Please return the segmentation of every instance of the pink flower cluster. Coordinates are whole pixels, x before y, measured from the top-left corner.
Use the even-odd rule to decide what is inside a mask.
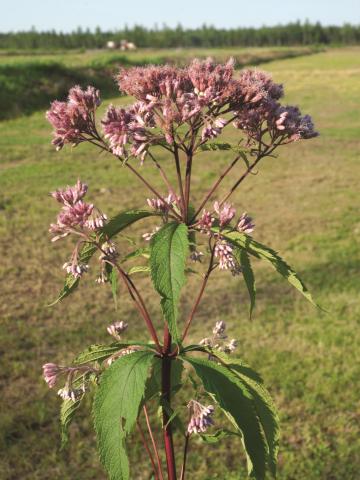
[[[315,137],[319,134],[314,130],[314,125],[309,115],[301,116],[300,110],[296,107],[289,106],[285,107],[281,106],[279,100],[283,95],[283,86],[273,82],[270,75],[260,71],[254,70],[245,70],[240,76],[236,94],[234,96],[234,100],[230,101],[236,115],[234,122],[234,126],[246,132],[249,138],[248,141],[259,141],[264,134],[269,134],[272,142],[284,143],[301,139],[307,139]]]
[[[75,228],[86,229],[93,231],[103,227],[107,219],[106,215],[97,210],[94,205],[84,202],[83,199],[87,192],[88,186],[79,180],[73,187],[69,186],[62,190],[57,190],[51,193],[52,197],[56,199],[60,204],[61,202],[63,206],[57,217],[57,222],[51,225],[49,230],[54,236],[51,241],[55,241],[62,237],[66,236],[73,232]]]
[[[110,148],[115,155],[122,157],[128,157],[127,144],[131,144],[130,154],[139,157],[143,160],[149,147],[154,140],[154,135],[148,129],[155,126],[152,112],[144,102],[138,102],[127,108],[121,108],[111,105],[108,109],[105,116],[102,121],[102,125],[105,138],[109,140]]]
[[[70,90],[67,102],[54,101],[46,116],[54,128],[55,137],[53,143],[60,150],[66,142],[75,145],[83,141],[89,140],[103,148],[109,148],[112,153],[125,159],[131,155],[139,158],[143,161],[151,145],[166,144],[169,150],[179,135],[178,127],[185,124],[199,132],[199,139],[195,148],[221,134],[224,128],[231,120],[224,120],[223,115],[231,112],[234,126],[242,130],[248,138],[248,144],[258,141],[265,135],[270,136],[272,143],[280,144],[295,140],[312,138],[317,135],[310,117],[306,115],[302,117],[298,107],[282,106],[279,101],[283,94],[283,87],[273,81],[269,75],[261,71],[249,69],[242,71],[238,77],[234,77],[234,63],[231,59],[224,65],[215,63],[210,58],[204,61],[194,60],[187,68],[177,68],[169,66],[151,66],[122,69],[117,77],[118,84],[121,91],[136,98],[137,102],[126,108],[110,106],[101,122],[105,139],[109,142],[108,147],[97,131],[94,114],[100,103],[99,92],[92,87],[82,90],[78,85]]]
[[[105,224],[107,220],[106,215],[101,212],[92,204],[87,203],[83,199],[87,192],[88,186],[79,180],[73,187],[68,186],[64,189],[55,191],[51,193],[52,197],[62,204],[61,210],[57,217],[56,223],[51,224],[49,229],[50,233],[54,235],[51,241],[56,241],[73,233],[78,235],[82,238],[89,239],[89,234],[102,228]],[[78,250],[80,243],[78,243],[73,252],[70,261],[64,263],[63,267],[67,273],[76,278],[81,277],[83,273],[88,270],[88,265],[80,262],[79,257]],[[104,242],[103,246],[110,245],[115,252],[115,247],[108,242]],[[101,259],[102,265],[104,264],[104,259]],[[104,253],[103,256],[109,255]]]
[[[150,199],[150,198],[147,199],[147,203],[150,207],[156,211],[160,212],[165,215],[167,215],[172,206],[173,207],[178,207],[180,202],[180,198],[172,193],[170,193],[165,199],[164,197],[164,201],[159,198],[154,198]]]
[[[51,193],[51,194],[58,202],[63,204],[63,207],[57,217],[57,222],[50,225],[50,232],[55,235],[51,241],[55,241],[62,237],[69,235],[75,227],[83,228],[86,224],[90,216],[93,212],[94,208],[93,204],[86,203],[82,200],[86,194],[88,187],[79,180],[73,187],[69,186],[62,190],[57,190]]]
[[[195,434],[204,433],[209,427],[213,425],[212,416],[214,412],[214,407],[211,405],[205,406],[194,400],[191,400],[187,406],[192,413],[188,426],[188,433],[190,434],[194,433]]]
[[[94,112],[101,102],[99,92],[94,87],[88,86],[86,90],[82,90],[80,86],[76,86],[69,90],[68,100],[66,102],[54,101],[51,105],[50,110],[46,112],[46,117],[54,128],[54,138],[53,143],[58,151],[67,143],[75,145],[85,140],[87,135],[91,136],[94,132],[95,128]]]
[[[212,331],[212,336],[203,338],[199,343],[205,347],[209,347],[216,350],[224,352],[228,354],[232,353],[236,348],[238,343],[236,339],[232,339],[227,343],[224,341],[228,338],[226,334],[226,325],[224,321],[217,321]],[[216,359],[212,354],[209,359]]]

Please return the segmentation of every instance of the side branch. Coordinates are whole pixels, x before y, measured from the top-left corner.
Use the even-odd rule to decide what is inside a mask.
[[[142,442],[147,452],[151,463],[155,478],[155,480],[159,480],[159,476],[157,472],[156,467],[153,456],[148,446],[147,441],[145,437],[144,433],[141,427],[139,420],[137,420],[137,427],[141,437]]]
[[[190,221],[190,224],[194,221],[201,211],[211,196],[215,191],[218,187],[227,174],[228,174],[238,161],[239,160],[241,156],[239,154],[221,175],[207,194],[199,207],[194,215]]]
[[[214,259],[215,245],[211,250],[211,256],[208,269],[205,275],[197,298],[191,311],[188,319],[186,323],[184,331],[182,337],[182,341],[184,341],[187,335],[192,322],[198,307],[201,301],[204,292],[211,273],[213,271],[214,267]]]

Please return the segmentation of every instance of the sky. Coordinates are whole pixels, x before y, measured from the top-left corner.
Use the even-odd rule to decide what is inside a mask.
[[[137,24],[152,27],[156,24],[160,27],[164,24],[172,27],[180,23],[186,27],[197,27],[205,23],[216,27],[229,28],[241,26],[250,26],[273,25],[297,20],[314,22],[319,21],[324,25],[349,23],[360,24],[360,0],[211,0],[70,0],[18,0],[11,2],[7,0],[0,0],[0,32],[26,30],[34,27],[38,30],[51,30],[71,31],[79,26],[93,29],[98,26],[105,30],[120,29],[126,24],[130,26]]]

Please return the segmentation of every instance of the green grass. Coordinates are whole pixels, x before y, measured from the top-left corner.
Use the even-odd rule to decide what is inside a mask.
[[[91,84],[102,90],[103,97],[111,97],[117,94],[117,88],[112,78],[121,66],[170,63],[182,65],[195,56],[203,58],[211,55],[219,61],[226,61],[231,55],[236,59],[238,66],[253,65],[279,58],[288,58],[311,54],[317,51],[317,47],[281,47],[283,48],[223,49],[208,50],[204,49],[179,49],[175,50],[163,49],[143,49],[133,52],[117,52],[104,50],[76,51],[62,51],[51,54],[44,53],[31,56],[20,52],[16,55],[0,50],[0,103],[2,107],[0,114],[0,120],[16,117],[24,113],[29,114],[41,108],[46,108],[54,98],[63,99],[72,85],[79,84],[84,86]]]
[[[239,354],[261,372],[280,410],[282,429],[279,478],[286,480],[356,480],[360,469],[359,414],[358,392],[359,380],[359,273],[360,269],[359,238],[359,173],[360,119],[357,106],[360,102],[359,76],[360,70],[359,49],[335,50],[311,56],[267,63],[264,67],[286,86],[286,101],[297,104],[312,115],[322,135],[317,139],[284,148],[277,159],[268,159],[260,166],[258,174],[249,178],[233,199],[239,211],[248,210],[256,219],[255,238],[276,248],[302,276],[319,302],[329,313],[317,311],[265,266],[255,263],[258,291],[258,302],[253,320],[249,322],[246,291],[242,282],[222,273],[210,283],[192,332],[193,341],[202,338],[216,321],[222,319],[228,323],[230,335],[239,339]],[[46,386],[41,377],[41,365],[47,361],[66,363],[87,344],[109,341],[105,328],[111,321],[123,319],[129,322],[129,338],[144,337],[143,328],[125,293],[121,292],[118,312],[114,311],[109,290],[95,286],[90,274],[74,295],[52,309],[45,305],[57,295],[63,277],[61,266],[71,252],[71,242],[51,245],[46,229],[56,214],[57,206],[46,194],[53,189],[81,178],[90,184],[89,198],[110,215],[120,210],[144,205],[147,194],[125,170],[111,158],[101,155],[86,146],[55,152],[49,144],[50,128],[41,113],[0,123],[0,231],[2,288],[1,315],[1,368],[2,406],[0,413],[0,480],[25,480],[67,479],[92,480],[106,478],[97,459],[94,436],[87,408],[83,409],[72,429],[71,449],[60,453],[57,420],[59,400]],[[189,478],[205,480],[246,478],[240,444],[231,439],[218,446],[193,448],[190,454]],[[208,184],[230,159],[228,154],[214,152],[200,157],[193,176],[197,190],[194,202],[198,204]],[[139,466],[144,457],[134,441],[130,450],[134,462],[133,479],[149,479],[148,468]],[[197,280],[191,277],[182,300],[182,320],[190,306]],[[152,299],[148,280],[139,279],[152,312],[159,312],[158,299]],[[145,175],[156,182],[156,173],[147,162],[143,168]],[[149,228],[149,221],[132,229],[136,238]]]

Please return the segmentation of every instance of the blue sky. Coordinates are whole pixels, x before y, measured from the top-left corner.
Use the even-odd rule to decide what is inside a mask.
[[[271,25],[298,20],[320,21],[324,24],[360,23],[360,0],[204,0],[50,0],[17,0],[13,3],[6,0],[0,0],[0,31],[31,29],[33,25],[37,30],[53,29],[67,31],[77,28],[78,26],[94,28],[99,25],[102,29],[120,28],[126,24],[130,26],[137,24],[153,27],[156,23],[160,28],[164,22],[171,27],[179,23],[188,27],[195,27],[205,23],[227,28],[239,26],[252,26]]]

